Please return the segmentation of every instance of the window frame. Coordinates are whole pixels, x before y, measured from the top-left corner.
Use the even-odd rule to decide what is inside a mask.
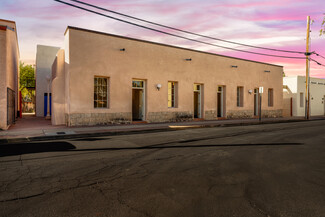
[[[303,99],[305,99],[303,91],[302,93],[301,91],[299,95],[300,97],[300,108],[303,108],[305,103],[305,100]]]
[[[244,107],[244,87],[242,86],[237,86],[237,97],[236,95],[237,103],[237,107]]]
[[[109,107],[109,77],[99,76],[94,76],[94,88],[93,97],[94,109],[108,109]],[[100,99],[98,98],[100,94],[98,88],[100,88],[101,86],[102,88],[106,87],[106,94],[106,98],[102,97],[102,99]],[[106,102],[106,106],[99,107],[98,104],[100,102]],[[106,86],[105,85],[99,85],[99,83],[103,84],[102,83],[102,80],[106,80]],[[96,78],[97,80],[97,86],[96,83]],[[96,93],[97,95],[97,100],[96,97]],[[99,81],[100,79],[100,82]]]
[[[274,105],[274,92],[273,88],[269,88],[268,91],[268,107],[273,107]]]
[[[168,81],[167,86],[167,104],[168,108],[177,108],[177,96],[178,82],[176,81]],[[171,88],[170,86],[171,83]]]

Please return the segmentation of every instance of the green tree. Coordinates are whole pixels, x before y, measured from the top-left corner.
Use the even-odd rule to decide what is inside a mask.
[[[324,16],[321,27],[320,34],[321,35],[325,34],[325,16]],[[324,15],[325,15],[325,14],[324,13]]]
[[[21,90],[23,101],[27,98],[31,100],[34,104],[35,88],[35,71],[32,65],[26,65],[22,62],[21,61],[19,67],[20,71],[19,88],[20,92]]]

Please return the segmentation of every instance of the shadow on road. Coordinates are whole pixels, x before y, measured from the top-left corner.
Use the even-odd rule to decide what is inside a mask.
[[[12,144],[0,145],[0,157],[27,154],[36,153],[49,152],[66,151],[75,149],[76,147],[70,143],[66,142],[47,142],[45,143],[30,143]]]
[[[73,144],[66,142],[57,142],[35,143],[9,144],[0,145],[0,157],[26,154],[48,152],[76,152],[99,151],[108,151],[131,150],[139,150],[162,149],[175,149],[182,148],[180,149],[189,148],[207,148],[230,147],[242,147],[265,146],[269,147],[276,146],[292,146],[303,145],[303,143],[262,143],[250,144],[252,143],[244,144],[209,144],[203,145],[205,144],[193,145],[182,145],[183,141],[174,143],[176,145],[166,145],[172,143],[158,144],[148,146],[132,147],[120,147],[122,148],[116,147],[99,148],[81,149],[77,149]]]
[[[82,149],[70,150],[75,152],[84,151],[109,151],[128,150],[133,150],[160,149],[164,149],[183,148],[199,148],[226,147],[230,147],[257,146],[270,146],[268,147],[277,146],[288,146],[303,145],[303,143],[266,143],[260,144],[219,144],[199,145],[161,145],[157,146],[157,145],[148,146],[136,147],[110,148],[102,148],[86,149]]]
[[[75,141],[98,141],[107,140],[111,138],[94,138],[88,137],[86,138],[81,138],[72,140]]]

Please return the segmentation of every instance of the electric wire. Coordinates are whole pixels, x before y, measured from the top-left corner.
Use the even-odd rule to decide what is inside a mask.
[[[209,39],[220,41],[233,44],[249,47],[253,48],[262,49],[273,51],[282,52],[293,53],[304,54],[304,52],[298,51],[293,51],[278,49],[269,48],[258,46],[250,45],[222,39],[204,35],[176,28],[161,24],[150,21],[132,16],[115,11],[104,8],[91,4],[77,0],[69,0],[80,4],[86,5],[100,10],[101,10],[112,13],[129,18],[134,19],[139,21],[144,22],[161,27],[170,29],[184,33],[193,35]]]
[[[325,57],[315,52],[313,52],[315,55],[320,57],[324,59],[325,59]]]
[[[275,57],[283,58],[300,59],[305,59],[305,57],[301,57],[287,56],[268,54],[255,52],[237,49],[219,45],[214,44],[202,41],[195,39],[182,36],[176,34],[170,33],[160,30],[145,26],[135,23],[121,19],[104,14],[85,8],[59,0],[53,0],[55,1],[73,7],[92,13],[102,16],[119,21],[125,23],[132,25],[149,30],[153,31],[172,36],[191,41],[203,44],[221,48],[235,51],[253,54],[258,55],[268,56]]]
[[[325,64],[323,64],[311,58],[309,59],[321,66],[325,67]]]

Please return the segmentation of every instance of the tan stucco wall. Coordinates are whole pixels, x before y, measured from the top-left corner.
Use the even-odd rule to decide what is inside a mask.
[[[19,57],[19,51],[17,38],[16,27],[15,23],[11,21],[0,20],[0,25],[7,26],[13,29],[0,30],[0,50],[1,54],[0,59],[0,103],[0,129],[6,129],[10,126],[7,125],[7,87],[15,91],[15,117],[17,113],[18,103],[18,91]]]
[[[293,95],[289,88],[284,88],[283,97],[283,117],[290,117],[292,116],[293,104]]]
[[[53,125],[60,125],[65,124],[65,96],[64,98],[65,92],[65,84],[64,63],[64,50],[60,49],[58,52],[54,62],[52,66],[52,88],[51,86],[52,92],[52,113],[51,120]]]
[[[7,129],[7,96],[6,73],[6,31],[2,30],[0,30],[0,129]]]
[[[65,72],[70,82],[66,87],[69,91],[69,103],[70,110],[67,115],[84,113],[88,114],[99,113],[132,113],[132,79],[142,79],[146,81],[146,117],[150,117],[150,113],[171,112],[184,112],[193,113],[193,83],[203,84],[204,89],[203,100],[204,104],[202,113],[204,119],[214,119],[213,115],[206,118],[208,112],[216,113],[217,105],[217,85],[226,85],[226,105],[227,117],[234,117],[241,112],[253,113],[254,103],[254,95],[247,92],[260,86],[264,87],[262,105],[264,116],[268,111],[282,114],[282,78],[283,68],[279,66],[254,62],[189,50],[108,35],[79,30],[71,27],[66,34],[69,39],[69,66]],[[94,76],[102,76],[109,77],[109,109],[95,109],[93,103]],[[178,81],[178,108],[167,108],[167,81]],[[237,86],[244,86],[244,107],[237,107],[236,102]],[[267,88],[274,88],[274,107],[268,107]],[[156,87],[157,83],[162,84],[161,90],[157,92]],[[237,65],[239,68],[231,68],[231,65]],[[185,61],[189,57],[193,61]],[[125,47],[125,51],[119,50]],[[263,72],[266,70],[271,72]]]
[[[16,95],[18,92],[18,83],[19,63],[19,55],[18,51],[16,33],[12,31],[7,31],[7,62],[6,66],[7,70],[7,86],[16,92]],[[17,97],[16,99],[16,108],[17,106]]]

